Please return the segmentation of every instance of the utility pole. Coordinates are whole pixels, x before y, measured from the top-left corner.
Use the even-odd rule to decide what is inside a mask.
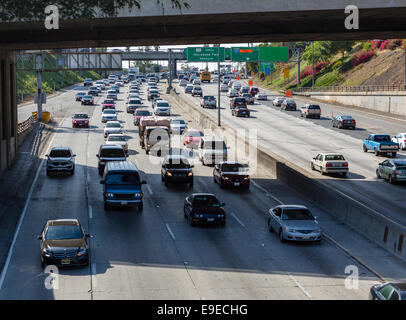
[[[312,91],[314,87],[314,41],[312,41]]]
[[[42,54],[37,54],[36,57],[37,63],[36,67],[37,79],[37,93],[38,95],[37,100],[37,104],[38,120],[41,121],[42,119]]]
[[[301,85],[300,84],[300,63],[301,57],[300,48],[297,48],[298,59],[297,72],[297,86]]]
[[[172,57],[172,53],[171,49],[168,49],[169,58],[168,58],[169,76],[169,81],[167,90],[167,94],[169,94],[172,89],[173,69],[172,71],[173,67],[172,62],[173,64]]]
[[[220,45],[218,48],[218,63],[217,67],[218,73],[218,82],[217,80],[218,88],[218,124],[219,128],[221,126],[220,113]]]

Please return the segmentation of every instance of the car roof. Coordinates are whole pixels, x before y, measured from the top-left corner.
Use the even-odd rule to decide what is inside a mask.
[[[343,156],[343,154],[339,153],[326,152],[322,152],[318,154],[327,155],[339,155]]]
[[[307,210],[309,209],[305,206],[301,205],[281,205],[277,206],[283,209],[307,209]]]
[[[129,171],[127,170],[135,171],[139,171],[137,167],[133,162],[129,161],[108,161],[107,164],[107,171]]]
[[[69,150],[70,151],[71,150],[70,147],[54,147],[50,150],[52,151],[53,150]]]
[[[117,123],[121,125],[122,124],[118,121],[112,120],[109,121],[108,122],[107,120],[106,125],[109,123]]]
[[[199,196],[213,196],[217,198],[214,194],[210,193],[194,193],[191,195],[194,199],[194,197]]]
[[[108,144],[103,144],[102,146],[101,144],[101,149],[121,149],[124,148],[120,145]]]
[[[53,220],[48,220],[47,223],[48,226],[65,225],[80,225],[78,220],[76,219],[57,219]]]
[[[406,282],[401,282],[403,283],[390,283],[393,285],[397,287],[402,291],[406,291]]]

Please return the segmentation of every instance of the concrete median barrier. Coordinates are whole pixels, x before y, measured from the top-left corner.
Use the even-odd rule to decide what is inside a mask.
[[[394,221],[373,209],[354,199],[349,195],[338,190],[318,179],[309,172],[299,167],[269,150],[266,150],[260,146],[257,146],[257,171],[261,173],[261,178],[273,178],[278,179],[319,206],[323,208],[324,211],[337,220],[349,226],[355,231],[362,234],[367,238],[406,262],[406,249],[404,245],[404,238],[406,234],[406,227]],[[217,125],[217,119],[198,106],[194,104],[181,94],[172,91],[167,97],[175,108],[177,112],[194,120],[201,128],[210,129],[219,133],[227,140],[227,135],[231,135],[238,138],[234,129],[223,123],[220,129]],[[249,147],[249,141],[246,140],[242,142],[246,147],[246,151]]]

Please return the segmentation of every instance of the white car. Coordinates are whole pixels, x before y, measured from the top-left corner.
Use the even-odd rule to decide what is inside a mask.
[[[105,126],[104,129],[104,137],[107,138],[109,134],[122,134],[123,132],[122,126],[121,126],[120,122],[116,121],[108,121]]]
[[[349,170],[348,163],[342,154],[334,153],[321,153],[312,159],[311,164],[311,170],[318,170],[323,175],[326,173],[341,173],[342,176],[346,176]]]
[[[187,128],[187,125],[184,119],[179,117],[180,118],[174,118],[171,120],[170,127],[170,133],[182,134]]]
[[[128,145],[126,137],[122,134],[109,134],[106,141],[106,144],[118,145],[122,146],[125,152],[127,153],[128,151]]]
[[[161,101],[157,101],[154,112],[155,115],[165,115],[169,116],[170,114],[170,106],[168,102],[164,100],[159,100]]]
[[[281,106],[282,102],[286,99],[283,97],[275,97],[272,101],[274,106]]]
[[[201,83],[200,79],[194,79],[192,83],[194,85],[201,85]]]
[[[256,99],[259,100],[267,100],[267,95],[264,93],[259,92],[258,94],[257,92]]]
[[[117,113],[115,109],[105,109],[102,114],[102,120],[100,120],[104,123],[108,121],[117,121]]]
[[[239,82],[233,82],[232,87],[234,89],[237,91],[239,91],[241,88],[241,83]]]
[[[220,91],[223,92],[228,92],[228,88],[227,84],[221,84],[220,87]]]
[[[188,82],[187,80],[183,79],[181,79],[179,83],[179,86],[187,86]]]
[[[231,98],[236,97],[238,96],[238,92],[234,89],[229,89],[228,93],[227,94],[228,97]]]
[[[397,135],[392,138],[392,141],[399,144],[399,148],[404,150],[405,148],[406,150],[406,133],[398,133]]]

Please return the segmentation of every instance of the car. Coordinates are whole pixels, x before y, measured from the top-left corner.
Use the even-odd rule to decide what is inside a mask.
[[[136,206],[139,212],[143,210],[143,198],[142,185],[147,183],[146,181],[141,179],[139,171],[135,164],[124,160],[109,161],[105,166],[103,174],[103,178],[100,182],[103,186],[103,194],[104,210],[109,211],[110,207],[117,206],[123,207]]]
[[[184,92],[187,94],[191,94],[193,90],[194,86],[192,85],[189,85],[185,86]]]
[[[132,99],[137,99],[142,100],[142,99],[139,94],[140,93],[129,93],[127,97],[127,102]]]
[[[127,103],[127,109],[126,107],[127,113],[134,113],[134,111],[138,108],[143,107],[142,102],[140,99],[136,99],[132,98],[133,99],[129,99],[129,101]]]
[[[154,112],[155,115],[165,115],[169,116],[170,114],[171,109],[169,104],[167,101],[163,100],[156,102],[156,106]]]
[[[159,91],[156,89],[152,89],[148,92],[147,97],[149,102],[150,101],[155,97],[159,97],[160,95],[159,96]]]
[[[296,105],[295,101],[291,99],[286,99],[282,102],[281,106],[281,110],[290,111],[296,111],[297,106]]]
[[[80,127],[84,127],[89,128],[89,118],[88,114],[84,113],[75,113],[72,117],[72,128]]]
[[[116,85],[111,86],[111,90],[114,90],[117,94],[120,93],[120,89],[119,85],[115,84]],[[131,90],[130,91],[131,93]]]
[[[249,93],[245,93],[240,96],[244,98],[245,98],[247,102],[247,104],[249,104],[253,105],[255,100],[253,96]]]
[[[237,82],[233,82],[232,87],[232,89],[235,89],[238,93],[239,91],[240,90],[242,86],[240,82],[236,81]]]
[[[140,108],[135,110],[133,120],[134,125],[138,126],[139,122],[141,118],[142,117],[146,116],[150,116],[152,115],[150,111],[148,109],[144,108]]]
[[[213,182],[219,184],[220,188],[229,187],[238,187],[242,188],[249,189],[250,185],[250,177],[248,171],[248,165],[240,162],[230,161],[223,161],[214,166],[213,175]]]
[[[229,98],[238,97],[238,92],[234,89],[229,89],[227,95]]]
[[[220,92],[228,92],[228,86],[225,84],[220,84]]]
[[[100,87],[96,85],[95,86],[91,86],[89,89],[89,91],[95,91],[97,94],[96,94],[97,96],[100,92],[101,94],[101,87]]]
[[[94,99],[92,95],[85,95],[82,97],[81,104],[84,105],[94,105]]]
[[[88,90],[87,95],[96,96],[98,96],[98,90]]]
[[[194,129],[189,129],[185,131],[183,135],[183,145],[190,148],[197,148],[199,145],[201,139],[204,135],[202,131]]]
[[[369,297],[370,300],[406,300],[406,282],[402,282],[397,283],[391,282],[385,282],[374,285],[370,288]]]
[[[93,80],[89,78],[86,78],[84,81],[84,86],[92,86],[93,84]]]
[[[200,138],[199,146],[198,147],[199,159],[203,165],[220,163],[222,161],[227,161],[227,148],[225,142],[221,139],[214,136],[205,136]]]
[[[46,168],[46,172],[49,177],[54,172],[63,173],[68,173],[73,176],[75,169],[75,161],[74,159],[76,156],[69,147],[53,147],[50,152],[50,153],[46,155],[47,159]]]
[[[183,87],[187,86],[188,82],[186,79],[181,79],[179,82],[179,86],[183,86]]]
[[[406,148],[406,133],[399,133],[392,138],[392,142],[398,143],[400,149],[405,150]]]
[[[379,164],[376,170],[376,175],[378,179],[386,179],[391,184],[398,182],[406,182],[406,160],[396,159],[387,159]]]
[[[352,116],[346,115],[338,115],[332,119],[332,126],[337,128],[340,129],[349,128],[354,130],[356,127],[356,121]]]
[[[244,116],[245,117],[250,117],[250,110],[246,107],[248,106],[241,105],[243,106],[237,106],[231,109],[231,112],[232,116],[240,117]]]
[[[192,226],[196,224],[218,224],[223,227],[226,225],[226,212],[224,209],[225,203],[220,202],[217,197],[213,194],[209,193],[194,193],[185,198],[184,205],[184,217]]]
[[[377,157],[382,154],[386,156],[389,152],[394,159],[399,149],[399,144],[391,140],[391,136],[387,134],[370,134],[363,142],[363,152],[367,152],[372,149]]]
[[[186,157],[180,155],[176,155],[170,154],[166,155],[163,161],[161,169],[161,181],[165,183],[166,188],[170,183],[176,183],[189,184],[189,188],[193,186],[193,173],[192,169],[194,166],[190,164]]]
[[[118,145],[122,146],[125,152],[128,153],[128,145],[126,136],[125,136],[122,134],[109,134],[105,142],[106,144],[111,145]]]
[[[182,134],[185,129],[186,131],[187,125],[184,119],[179,117],[171,119],[170,128],[170,133]]]
[[[76,95],[76,96],[75,100],[77,101],[81,101],[84,95],[85,97],[86,93],[84,92],[78,92]]]
[[[242,86],[240,90],[239,89],[239,94],[242,95],[245,93],[249,93],[250,86],[249,88],[249,86]]]
[[[348,162],[347,162],[342,154],[334,153],[320,153],[311,160],[311,170],[318,170],[323,175],[326,173],[339,173],[345,177],[349,170]]]
[[[230,100],[230,109],[231,109],[235,108],[239,106],[243,106],[247,107],[247,100],[243,97],[236,97]]]
[[[105,99],[102,103],[102,111],[104,111],[106,109],[115,109],[115,101],[112,99]]]
[[[216,100],[214,96],[203,96],[200,102],[201,107],[206,108],[216,108],[217,104]]]
[[[255,97],[256,97],[257,100],[261,100],[266,101],[267,99],[267,95],[264,93],[258,92]]]
[[[109,90],[108,89],[106,98],[108,99],[117,100],[118,98],[117,99],[117,94],[115,90]]]
[[[199,85],[195,85],[192,90],[191,95],[194,96],[201,96],[201,97],[203,96],[203,92],[201,87]]]
[[[320,243],[322,238],[322,230],[317,220],[317,217],[313,216],[307,207],[300,205],[279,205],[269,210],[269,215],[267,220],[268,224],[268,231],[277,233],[281,242],[285,242],[286,240],[293,241],[314,241]]]
[[[256,87],[252,87],[249,89],[249,93],[253,96],[255,96],[259,91],[260,90]]]
[[[85,233],[81,225],[77,219],[56,219],[54,220],[48,220],[37,239],[41,241],[40,246],[40,255],[41,265],[44,269],[47,265],[64,266],[88,266],[89,262],[90,248],[86,239],[91,237],[90,234]]]
[[[104,128],[104,136],[106,139],[108,135],[112,133],[118,134],[122,134],[123,132],[122,126],[121,126],[120,122],[116,121],[107,121]]]
[[[126,157],[128,157],[128,154],[126,154],[124,149],[121,145],[111,144],[104,144],[100,146],[98,154],[95,155],[98,159],[98,171],[100,176],[103,173],[106,163],[110,161],[126,161]]]
[[[285,97],[278,96],[280,97],[275,97],[272,101],[272,102],[274,106],[278,106],[280,107],[282,103],[285,99]]]
[[[115,109],[105,109],[102,113],[102,120],[101,118],[102,123],[106,123],[108,121],[117,121],[117,113]]]
[[[300,113],[301,117],[307,118],[311,118],[320,119],[321,115],[321,109],[319,105],[311,104],[304,104],[300,109]]]
[[[105,84],[103,80],[99,80],[94,83],[99,86],[100,86],[101,90],[105,90]]]
[[[201,83],[200,79],[194,79],[192,83],[192,84],[196,86],[197,85],[201,85]]]
[[[163,101],[163,98],[159,97],[153,97],[152,102],[152,108],[155,108],[157,102],[159,101]]]

